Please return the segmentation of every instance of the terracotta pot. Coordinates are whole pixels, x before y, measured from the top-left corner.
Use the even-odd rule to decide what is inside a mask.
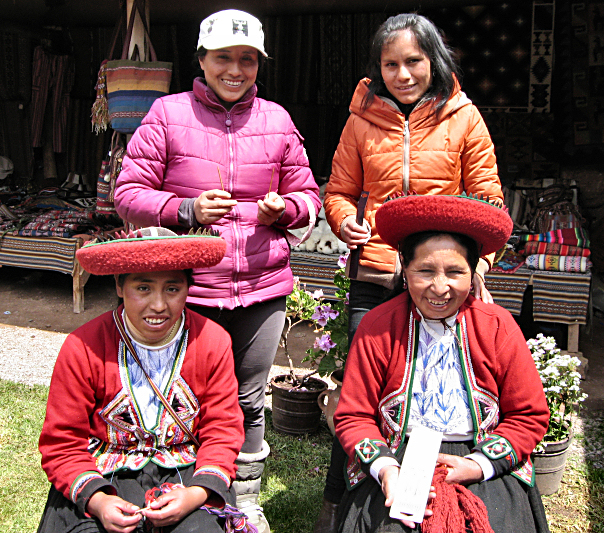
[[[569,437],[564,440],[556,442],[548,442],[543,452],[534,452],[532,456],[536,479],[536,484],[541,494],[546,495],[554,494],[558,491],[564,471],[567,459],[568,452],[573,439],[573,435],[571,430]]]
[[[329,377],[336,386],[336,389],[330,389],[325,391],[320,394],[317,400],[320,408],[323,412],[326,418],[331,433],[335,436],[335,431],[333,418],[340,396],[342,384],[343,374],[342,370],[337,370]],[[327,402],[324,401],[327,397]]]
[[[270,385],[272,397],[272,423],[275,430],[281,433],[292,435],[311,433],[317,430],[320,422],[321,412],[317,403],[317,397],[327,389],[327,383],[317,378],[310,378],[305,382],[306,387],[294,388],[289,375],[278,375],[273,378]]]

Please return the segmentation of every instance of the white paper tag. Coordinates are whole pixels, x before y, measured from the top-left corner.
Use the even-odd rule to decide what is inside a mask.
[[[443,433],[422,426],[418,426],[412,429],[402,462],[396,488],[395,498],[390,510],[390,518],[409,520],[419,524],[423,521],[440,446],[443,438]]]

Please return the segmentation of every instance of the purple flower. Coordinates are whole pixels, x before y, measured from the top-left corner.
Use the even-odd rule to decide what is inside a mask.
[[[345,305],[349,305],[349,292],[346,292],[345,303]]]
[[[341,268],[345,268],[347,263],[347,261],[349,254],[347,254],[339,257],[338,262],[338,267]]]
[[[324,327],[330,319],[335,319],[339,315],[338,311],[333,310],[329,304],[324,305],[320,305],[315,307],[315,311],[312,316],[312,320],[316,321],[320,326]]]
[[[314,349],[318,349],[327,352],[333,348],[337,345],[332,341],[329,333],[326,333],[319,337],[316,338],[314,344]]]

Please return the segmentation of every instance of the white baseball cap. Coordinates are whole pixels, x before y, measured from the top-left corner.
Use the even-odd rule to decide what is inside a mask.
[[[264,49],[264,35],[260,21],[255,17],[243,11],[237,10],[225,10],[212,14],[201,22],[197,49],[203,46],[207,50],[214,50],[224,48],[231,46],[244,45],[250,46],[256,48],[263,56],[268,57]]]

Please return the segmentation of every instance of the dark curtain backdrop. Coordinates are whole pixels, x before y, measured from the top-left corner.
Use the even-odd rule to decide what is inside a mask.
[[[269,17],[263,19],[266,35],[266,47],[271,57],[261,76],[261,95],[279,103],[287,109],[304,137],[312,169],[319,182],[329,177],[333,154],[337,146],[340,133],[347,119],[350,100],[358,81],[366,75],[371,38],[382,22],[395,13],[356,13]],[[463,73],[463,89],[477,106],[506,111],[510,109],[527,111],[529,99],[532,3],[512,4],[433,9],[419,12],[432,20],[443,32],[450,46],[458,53]]]
[[[530,1],[492,5],[420,10],[442,29],[449,45],[459,53],[463,76],[463,89],[482,111],[496,141],[503,178],[510,179],[529,173],[535,157],[532,147],[537,146],[539,159],[547,159],[552,151],[550,141],[544,149],[537,136],[544,132],[552,135],[551,116],[534,119],[535,105],[548,104],[550,86],[533,84],[531,76],[544,80],[552,66],[551,58],[547,59],[548,42],[544,41],[540,47],[547,57],[531,67],[533,28],[533,5]],[[357,82],[365,75],[371,37],[382,22],[393,13],[356,13],[261,17],[266,33],[266,48],[270,56],[263,66],[259,76],[260,96],[278,102],[288,110],[304,138],[312,170],[320,183],[330,175],[331,161],[342,129],[348,117],[348,106]],[[113,27],[69,29],[76,66],[67,148],[64,170],[86,174],[89,185],[95,183],[102,158],[108,148],[110,133],[95,136],[90,126],[90,109],[95,97],[94,87],[101,60],[106,59]],[[25,175],[32,175],[32,158],[29,151],[27,117],[31,84],[31,52],[41,37],[23,29],[18,33],[0,28],[0,105],[5,109],[0,119],[0,155],[8,155]],[[159,59],[174,62],[172,92],[189,91],[193,77],[200,72],[192,62],[200,21],[186,21],[176,26],[153,24],[151,34]]]

